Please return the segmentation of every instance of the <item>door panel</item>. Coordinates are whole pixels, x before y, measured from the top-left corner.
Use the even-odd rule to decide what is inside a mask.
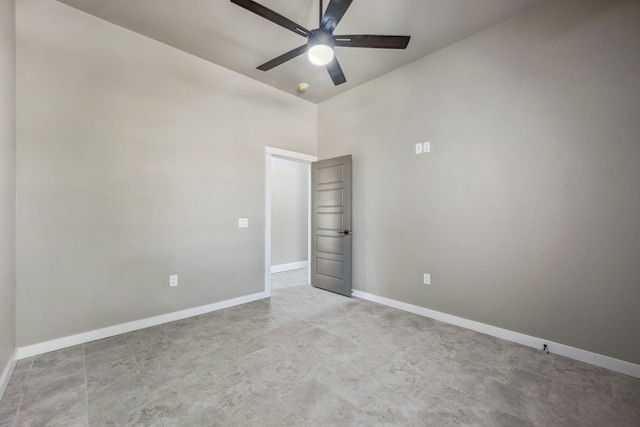
[[[343,182],[343,174],[344,170],[342,165],[329,165],[331,166],[321,167],[318,170],[318,180],[321,182],[326,184],[330,183]]]
[[[312,163],[312,219],[311,223],[312,231],[311,282],[313,286],[350,296],[352,287],[351,274],[351,155]]]
[[[340,261],[328,260],[330,259],[317,258],[317,274],[336,279],[343,279],[343,275],[342,262]]]
[[[317,213],[317,230],[343,230],[344,228],[343,217],[343,213]]]
[[[334,254],[343,254],[344,250],[343,236],[328,236],[318,235],[316,242],[316,249],[321,252],[329,253]]]
[[[318,206],[327,208],[328,207],[337,207],[342,206],[343,202],[343,189],[334,189],[332,190],[328,190],[318,191],[317,195],[318,199]]]

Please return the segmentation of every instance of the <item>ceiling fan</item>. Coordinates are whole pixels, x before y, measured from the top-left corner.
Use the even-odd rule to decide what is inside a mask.
[[[333,82],[336,86],[346,82],[346,78],[337,59],[334,54],[334,47],[376,48],[391,49],[406,49],[411,36],[367,35],[333,35],[334,30],[351,4],[353,0],[330,0],[323,16],[323,9],[322,0],[319,0],[319,27],[313,30],[309,30],[281,15],[251,0],[231,0],[231,2],[252,12],[303,37],[307,38],[307,43],[281,55],[257,67],[258,70],[267,71],[278,66],[307,52],[311,62],[317,65],[325,65]]]

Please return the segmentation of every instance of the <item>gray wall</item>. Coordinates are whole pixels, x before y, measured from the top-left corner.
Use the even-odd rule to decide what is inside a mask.
[[[15,12],[14,0],[0,0],[0,374],[2,373],[15,348],[15,185]]]
[[[308,164],[273,157],[272,162],[272,172],[271,176],[272,192],[272,265],[277,265],[304,261],[308,261]]]
[[[354,218],[354,285],[356,289],[630,361],[640,364],[640,261],[640,1],[594,1],[572,0],[551,2],[534,11],[465,40],[319,105],[319,158],[353,154]],[[415,142],[432,141],[432,154],[413,155]],[[422,285],[422,272],[432,273],[432,287]]]
[[[52,0],[21,0],[17,6],[18,63],[19,71],[17,82],[18,140],[17,342],[20,346],[263,291],[264,267],[265,145],[312,154],[316,154],[316,106],[185,53],[100,20]],[[168,275],[179,274],[180,287],[168,288]],[[249,217],[249,229],[237,228],[237,217]]]

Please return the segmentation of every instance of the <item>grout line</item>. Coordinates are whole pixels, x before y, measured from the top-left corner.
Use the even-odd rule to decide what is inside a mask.
[[[86,418],[87,426],[89,426],[89,407],[88,386],[88,376],[86,366],[86,347],[83,343],[82,347],[83,351],[83,362],[85,381],[85,386],[86,408]]]
[[[135,353],[132,348],[128,339],[126,339],[126,344],[129,351],[136,365],[141,379],[145,386],[145,390],[147,399],[149,404],[153,406],[154,409],[156,409],[156,402],[152,399],[150,391],[151,388],[141,370],[140,365],[138,361]],[[158,415],[156,410],[155,416],[157,420],[163,425],[162,421]],[[125,333],[124,336],[126,337],[130,333]],[[138,406],[140,407],[144,405],[144,403]]]
[[[17,426],[18,418],[19,417],[24,399],[25,391],[26,393],[27,386],[35,358],[35,356],[30,362],[29,369],[28,367],[26,378],[25,378],[21,393],[20,400],[17,411],[16,412],[13,423],[13,426]]]

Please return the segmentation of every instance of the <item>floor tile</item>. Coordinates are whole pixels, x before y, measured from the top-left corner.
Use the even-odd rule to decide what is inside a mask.
[[[610,371],[355,298],[348,298],[304,285],[308,270],[280,273],[272,281],[272,298],[266,299],[101,340],[19,361],[0,404],[0,427],[45,426],[269,426],[456,426],[460,425],[521,426],[640,426],[640,380]]]
[[[5,414],[4,416],[0,416],[0,427],[13,427],[15,422],[16,414],[11,413],[13,414]]]
[[[5,394],[0,402],[0,420],[8,417],[16,413],[21,403],[23,396],[22,392],[10,394],[5,392]]]
[[[106,412],[111,405],[119,406],[126,405],[134,408],[142,406],[150,402],[151,400],[148,387],[140,377],[133,377],[120,381],[111,383],[101,387],[88,388],[89,413],[100,410]]]
[[[84,353],[81,345],[69,349],[65,349],[54,352],[44,354],[36,357],[33,362],[28,374],[28,382],[33,382],[37,379],[53,376],[72,375],[84,371]]]
[[[211,394],[205,391],[201,391],[197,394],[194,394],[189,397],[175,397],[156,402],[156,409],[159,417],[164,427],[177,427],[188,426],[192,427],[209,426],[225,426],[230,424],[227,415],[223,412],[221,408],[217,407]]]
[[[117,346],[98,352],[87,354],[85,362],[87,369],[92,369],[106,363],[110,363],[128,358],[132,358],[132,354],[129,347],[125,342],[125,344]]]
[[[45,393],[39,393],[38,396],[28,400],[21,405],[17,420],[17,425],[61,425],[67,422],[82,420],[86,425],[87,403],[86,386],[82,383],[76,386],[57,390],[51,390]]]
[[[162,423],[158,417],[155,406],[149,403],[138,406],[129,405],[123,402],[119,402],[108,407],[97,407],[89,411],[89,425],[93,427],[110,426],[147,426],[162,427]]]
[[[595,392],[590,390],[586,390],[580,386],[568,385],[561,382],[554,382],[551,388],[548,401],[557,407],[561,408],[566,412],[572,414],[575,419],[579,422],[586,425],[605,425],[615,419],[617,425],[632,426],[636,426],[640,425],[640,417],[635,408],[628,405],[605,394]]]
[[[90,390],[106,386],[113,383],[122,381],[131,378],[140,378],[140,371],[135,359],[131,356],[124,358],[105,362],[91,368],[87,367],[86,374],[87,386]]]
[[[134,377],[93,389],[89,387],[88,398],[89,403],[88,412],[88,418],[90,426],[121,425],[160,426],[161,424],[158,418],[147,387],[140,378]]]
[[[47,376],[43,375],[36,378],[29,378],[28,382],[22,397],[20,410],[22,411],[34,405],[40,404],[48,399],[60,396],[70,390],[76,391],[80,386],[86,393],[85,375],[82,371],[71,374],[63,373],[58,373],[54,371]]]
[[[94,353],[100,352],[116,347],[123,345],[127,343],[127,335],[125,334],[94,341],[84,344],[84,351],[86,356],[90,355]]]
[[[185,372],[183,370],[182,375],[174,375],[173,373],[169,375],[160,374],[144,376],[144,381],[147,386],[152,400],[157,401],[180,398],[197,398],[203,390],[207,390],[206,386],[200,377],[194,373],[189,371]]]

